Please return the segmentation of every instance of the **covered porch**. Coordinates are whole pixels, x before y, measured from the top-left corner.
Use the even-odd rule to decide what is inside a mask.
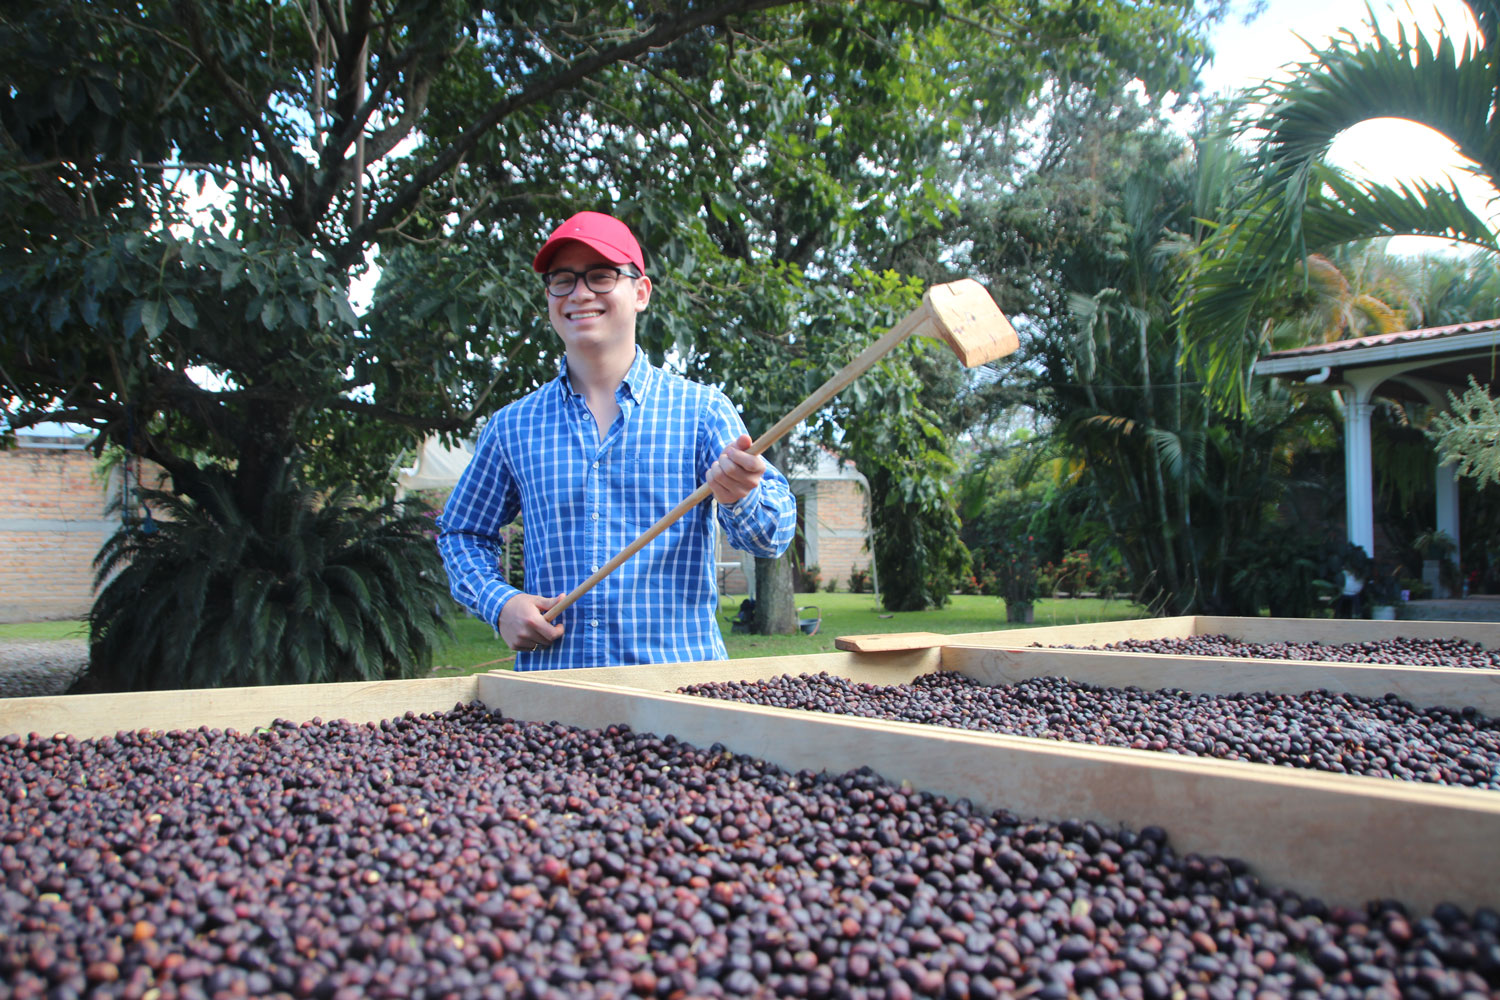
[[[1399,402],[1424,403],[1439,411],[1449,408],[1449,394],[1462,395],[1470,377],[1494,394],[1500,360],[1500,319],[1482,321],[1342,340],[1269,353],[1255,363],[1254,374],[1297,380],[1306,386],[1329,389],[1339,396],[1343,413],[1344,468],[1347,538],[1375,558],[1375,542],[1371,419],[1376,395]],[[1434,460],[1433,476],[1436,512],[1434,528],[1461,543],[1458,483],[1454,465]],[[1434,607],[1429,615],[1419,605],[1451,604],[1463,594],[1450,592],[1438,578],[1435,565],[1423,573],[1435,599],[1430,602],[1411,602],[1411,616],[1439,618],[1462,609]],[[1500,601],[1485,602],[1500,611]]]

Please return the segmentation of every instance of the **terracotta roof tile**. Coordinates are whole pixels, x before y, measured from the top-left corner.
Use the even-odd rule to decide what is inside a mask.
[[[1500,332],[1500,318],[1487,320],[1384,334],[1318,344],[1268,353],[1261,356],[1261,360],[1338,353],[1351,350],[1401,343],[1435,340],[1455,335],[1490,332]]]

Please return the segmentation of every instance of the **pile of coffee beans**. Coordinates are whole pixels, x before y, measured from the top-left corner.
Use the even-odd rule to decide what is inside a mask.
[[[616,727],[600,731],[514,722],[472,705],[369,725],[280,723],[250,734],[201,730],[87,740],[10,736],[0,742],[0,977],[9,998],[378,998],[799,997],[901,1000],[913,997],[1479,997],[1500,989],[1500,913],[1446,905],[1418,914],[1391,900],[1345,910],[1259,883],[1241,862],[1174,852],[1162,829],[1108,830],[1086,822],[1037,823],[885,783],[867,769],[838,775],[787,772],[761,761]]]
[[[1033,648],[1105,650],[1183,655],[1401,665],[1458,668],[1500,669],[1500,650],[1488,650],[1480,643],[1459,638],[1431,639],[1399,638],[1324,645],[1318,642],[1250,642],[1233,639],[1227,635],[1217,634],[1177,638],[1127,639],[1100,645],[1047,644],[1033,643]]]
[[[714,682],[683,687],[681,693],[774,707],[807,710],[1057,740],[1452,785],[1500,789],[1500,722],[1470,709],[1418,708],[1394,695],[1373,699],[1319,690],[1293,695],[1264,693],[1196,694],[1179,690],[1099,687],[1055,677],[1032,678],[1015,684],[987,686],[950,670],[918,676],[911,684],[883,685],[863,683],[824,673],[777,677],[760,681]]]

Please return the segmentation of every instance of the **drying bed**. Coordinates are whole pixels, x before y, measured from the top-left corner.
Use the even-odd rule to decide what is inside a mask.
[[[1175,638],[1127,639],[1100,645],[1082,646],[1035,643],[1037,648],[1075,648],[1181,656],[1208,656],[1238,658],[1401,665],[1448,668],[1500,669],[1500,649],[1486,648],[1479,642],[1455,637],[1435,638],[1413,638],[1402,636],[1380,640],[1365,639],[1338,643],[1307,641],[1245,642],[1226,635],[1207,635]]]
[[[1370,779],[1316,775],[1246,764],[1193,760],[1144,751],[1079,747],[1032,739],[942,730],[929,726],[835,718],[708,701],[669,693],[681,684],[713,679],[767,677],[811,669],[892,684],[968,661],[965,673],[1006,674],[1012,649],[937,647],[877,654],[846,653],[530,675],[497,674],[455,679],[225,691],[19,699],[0,703],[0,733],[72,734],[78,739],[129,730],[253,731],[278,719],[346,719],[355,724],[478,702],[506,717],[604,731],[615,724],[705,747],[716,744],[791,772],[843,774],[868,766],[886,782],[954,800],[967,799],[977,811],[1093,825],[1103,831],[1163,828],[1178,853],[1241,858],[1264,883],[1359,910],[1371,899],[1400,899],[1414,916],[1448,900],[1470,914],[1496,903],[1500,809],[1491,793]],[[1423,683],[1440,674],[1477,673],[1423,670]],[[1158,670],[1178,659],[1156,657]]]
[[[1351,774],[1500,790],[1500,722],[1468,708],[1418,707],[1393,695],[1375,698],[1310,690],[1296,695],[1253,692],[1214,694],[1084,684],[1061,677],[1035,677],[1008,684],[984,684],[955,671],[938,671],[898,685],[868,684],[826,673],[793,675],[754,681],[706,682],[678,689],[683,694],[765,706],[943,726],[976,731]]]
[[[1290,652],[1303,648],[1312,650],[1311,660],[1328,660],[1328,646],[1364,645],[1367,662],[1439,667],[1427,646],[1458,642],[1452,652],[1464,662],[1445,666],[1494,666],[1494,651],[1500,648],[1500,625],[1489,622],[1399,621],[1366,621],[1359,619],[1299,618],[1233,618],[1211,615],[1182,615],[1175,618],[1140,618],[1124,621],[950,634],[928,633],[890,633],[837,637],[837,648],[849,652],[886,652],[930,646],[1039,646],[1080,649],[1118,648],[1123,651],[1156,649],[1176,655],[1234,655],[1229,646],[1238,645],[1262,649],[1264,659],[1297,660]],[[1401,649],[1408,645],[1420,650],[1412,660],[1401,657]],[[1251,661],[1258,656],[1249,651],[1240,657]],[[1482,646],[1477,656],[1472,646]]]
[[[1034,997],[1483,996],[1500,986],[1500,916],[1491,907],[1414,906],[1388,899],[1348,908],[1261,882],[1242,861],[1184,852],[1161,827],[1113,827],[1073,818],[1045,822],[890,782],[869,769],[798,772],[727,750],[613,726],[595,729],[509,719],[476,704],[367,724],[277,721],[247,732],[206,728],[94,738],[10,735],[1,739],[0,968],[10,997],[530,997]],[[488,692],[519,704],[562,687],[530,681]]]

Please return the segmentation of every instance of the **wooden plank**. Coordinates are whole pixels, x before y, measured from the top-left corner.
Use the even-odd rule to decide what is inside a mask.
[[[1245,642],[1315,641],[1327,644],[1388,640],[1398,638],[1431,639],[1461,638],[1481,643],[1488,649],[1500,648],[1500,624],[1466,621],[1290,619],[1198,616],[1195,635],[1225,634]]]
[[[1353,907],[1375,898],[1397,898],[1421,912],[1446,899],[1465,907],[1500,905],[1500,794],[1157,754],[759,707],[584,682],[558,674],[494,674],[480,678],[480,698],[510,718],[596,728],[623,723],[638,731],[665,734],[705,747],[715,744],[792,769],[840,773],[867,765],[886,779],[1026,817],[1086,819],[1109,827],[1159,825],[1168,831],[1177,850],[1243,858],[1262,879]]]
[[[1077,645],[1096,645],[1128,639],[1143,639],[1192,636],[1195,620],[1191,615],[1172,618],[1151,618],[1102,623],[1086,623],[1064,626],[1044,626],[975,632],[942,634],[926,632],[884,633],[836,637],[835,648],[866,652],[883,652],[929,648],[950,643],[972,645],[996,643],[1004,645],[1029,645],[1033,643],[1069,643]]]
[[[835,637],[836,650],[867,653],[915,650],[938,647],[952,640],[950,635],[928,632],[909,632],[905,633],[882,633]]]
[[[1262,643],[1283,642],[1318,642],[1326,645],[1403,638],[1426,639],[1460,638],[1480,643],[1487,649],[1500,648],[1500,624],[1468,622],[1245,618],[1202,616],[1182,616],[1173,618],[1135,619],[1125,621],[945,634],[926,632],[892,633],[837,637],[836,648],[857,651],[894,651],[948,645],[994,645],[1017,648],[1039,645],[1099,646],[1127,640],[1176,639],[1223,634],[1240,641]]]
[[[1393,693],[1421,707],[1473,707],[1490,716],[1500,716],[1500,670],[1348,664],[1307,661],[1285,661],[1054,649],[1042,650],[950,645],[943,648],[943,666],[986,684],[1009,684],[1040,676],[1064,677],[1078,682],[1113,687],[1134,686],[1149,690],[1175,688],[1190,692],[1214,694],[1253,692],[1296,694],[1319,689],[1374,698]]]
[[[1076,645],[1093,645],[1125,639],[1179,638],[1197,635],[1197,616],[1175,616],[1170,617],[1130,619],[1110,622],[1094,622],[1055,626],[1036,626],[987,632],[960,634],[951,637],[970,645],[971,637],[979,643],[1001,642],[1007,645],[1029,645],[1033,643],[1068,643]]]
[[[548,672],[549,678],[565,675],[568,679],[655,691],[674,691],[686,685],[733,680],[755,681],[786,675],[824,672],[872,683],[893,684],[908,683],[918,676],[940,669],[942,654],[935,648],[880,654],[863,654],[843,652],[665,664],[588,668]]]
[[[166,691],[0,699],[0,735],[37,733],[48,736],[65,733],[84,739],[143,729],[163,731],[208,728],[250,730],[282,718],[301,723],[316,718],[361,723],[399,716],[408,711],[422,712],[445,711],[478,698],[479,683],[476,676],[386,681]]]

